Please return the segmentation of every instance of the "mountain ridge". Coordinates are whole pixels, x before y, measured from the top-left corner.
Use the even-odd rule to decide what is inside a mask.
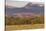
[[[6,15],[13,16],[15,16],[13,14],[17,15],[16,14],[16,13],[20,13],[20,14],[24,12],[24,14],[27,13],[33,13],[30,15],[34,14],[35,15],[39,15],[37,14],[42,15],[44,15],[44,5],[40,7],[39,4],[35,4],[29,3],[23,7],[19,8],[18,7],[6,6],[5,10],[6,8]],[[32,5],[32,6],[31,7],[31,5]]]

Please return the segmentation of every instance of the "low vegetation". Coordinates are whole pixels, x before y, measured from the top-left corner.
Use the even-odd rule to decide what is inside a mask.
[[[30,24],[44,24],[44,17],[42,16],[36,16],[26,17],[22,17],[10,16],[6,16],[5,20],[6,18],[5,23],[6,21],[5,25],[19,25]]]
[[[44,24],[32,24],[34,25],[29,24],[27,25],[10,25],[12,26],[8,25],[6,26],[6,30],[22,30],[27,29],[25,30],[29,29],[31,30],[32,29],[43,29],[44,28]]]

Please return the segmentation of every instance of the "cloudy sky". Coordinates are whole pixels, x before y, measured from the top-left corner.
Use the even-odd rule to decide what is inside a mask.
[[[21,7],[25,6],[28,2],[44,2],[44,0],[6,0],[6,5],[12,6],[15,7]]]
[[[37,2],[44,2],[44,0],[6,0],[9,1],[26,1]]]

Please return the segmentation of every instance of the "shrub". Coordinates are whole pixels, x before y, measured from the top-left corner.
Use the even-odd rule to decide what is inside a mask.
[[[4,24],[9,25],[15,25],[20,24],[18,25],[23,24],[44,24],[44,17],[43,16],[39,16],[38,18],[38,16],[28,17],[17,17],[9,16],[7,17],[6,15],[6,21],[5,19],[6,23]]]

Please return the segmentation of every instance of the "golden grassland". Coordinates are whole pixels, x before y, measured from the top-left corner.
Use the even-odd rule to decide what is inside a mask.
[[[40,29],[44,28],[44,24],[31,24],[33,25],[29,24],[27,25],[6,25],[6,30],[18,30],[29,29]]]
[[[13,30],[19,30],[32,29],[43,29],[44,27],[44,16],[39,16],[38,18],[38,16],[26,17],[16,17],[10,16],[12,17],[6,17],[5,23],[6,21],[5,26],[6,24],[6,31]]]

